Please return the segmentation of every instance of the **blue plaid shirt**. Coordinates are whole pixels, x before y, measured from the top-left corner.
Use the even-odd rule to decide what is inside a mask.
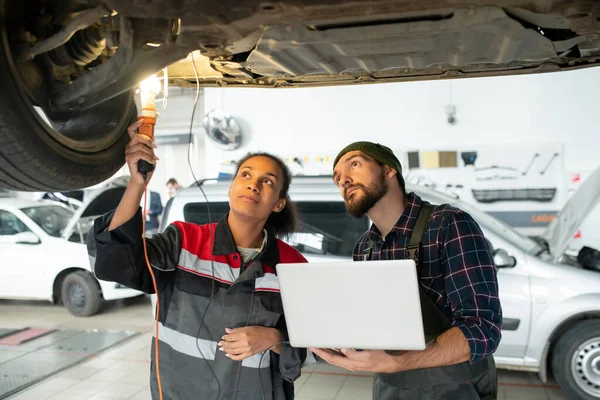
[[[496,351],[501,337],[502,312],[498,292],[497,274],[489,246],[479,226],[468,213],[448,205],[436,205],[423,234],[419,275],[420,282],[425,292],[451,321],[453,326],[460,328],[469,343],[471,354],[471,363],[487,358]],[[362,261],[364,252],[368,247],[370,238],[374,243],[374,247],[371,251],[371,260],[405,259],[409,257],[406,250],[418,213],[424,201],[414,193],[409,193],[407,200],[407,206],[391,232],[383,239],[377,227],[373,224],[369,230],[363,234],[355,246],[353,257],[355,261]]]

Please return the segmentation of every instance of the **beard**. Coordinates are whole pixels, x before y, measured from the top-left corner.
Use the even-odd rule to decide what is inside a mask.
[[[361,218],[382,198],[387,194],[388,188],[386,184],[384,171],[382,170],[376,181],[366,186],[359,184],[351,186],[351,188],[356,188],[353,195],[354,200],[350,199],[345,196],[344,197],[346,207],[350,215],[356,218]],[[363,192],[362,196],[356,200],[359,190]]]

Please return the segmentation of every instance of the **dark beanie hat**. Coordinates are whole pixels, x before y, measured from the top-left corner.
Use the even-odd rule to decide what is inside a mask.
[[[339,159],[347,153],[353,151],[359,151],[371,157],[379,162],[396,170],[399,177],[402,176],[402,168],[400,162],[389,147],[376,143],[365,141],[358,141],[350,144],[340,151],[336,157],[333,164],[333,169],[338,164]]]

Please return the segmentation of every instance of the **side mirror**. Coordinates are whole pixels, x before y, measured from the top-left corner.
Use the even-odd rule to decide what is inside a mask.
[[[515,258],[509,255],[507,251],[503,249],[498,249],[494,251],[494,262],[497,268],[512,268],[516,266],[517,262]]]
[[[41,242],[37,235],[36,235],[32,232],[23,232],[18,234],[14,235],[14,239],[16,244],[23,244],[36,245],[41,243]]]

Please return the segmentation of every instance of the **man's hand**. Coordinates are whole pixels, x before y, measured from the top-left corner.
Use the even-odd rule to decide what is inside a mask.
[[[318,349],[310,348],[309,350],[316,354],[328,363],[351,371],[355,371],[383,373],[392,373],[397,371],[397,368],[394,357],[389,355],[382,350],[367,350],[359,351],[344,349],[338,351],[330,349]]]
[[[281,341],[281,334],[277,329],[258,326],[252,326],[233,329],[226,329],[227,334],[222,337],[223,340],[218,343],[219,350],[224,351],[228,357],[233,360],[240,361],[259,353],[264,352],[272,346]],[[279,354],[281,347],[281,343],[270,349]]]
[[[383,351],[363,351],[343,350],[339,352],[329,349],[309,349],[329,363],[353,371],[367,371],[381,373],[393,373],[411,370],[445,366],[457,364],[469,361],[471,357],[470,345],[459,327],[453,327],[439,336],[422,351],[404,351],[391,355]]]

